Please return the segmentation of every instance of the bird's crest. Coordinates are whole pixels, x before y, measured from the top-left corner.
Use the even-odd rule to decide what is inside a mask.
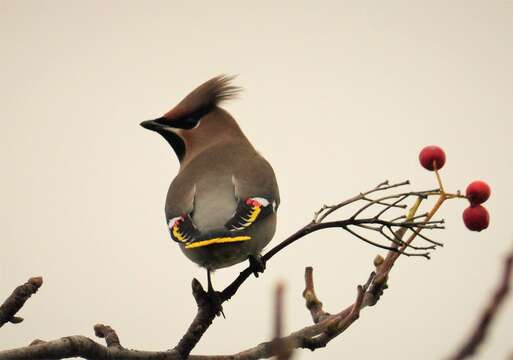
[[[185,97],[182,101],[167,113],[163,116],[170,120],[178,119],[189,115],[193,113],[202,112],[206,113],[219,104],[224,101],[236,98],[242,89],[241,88],[230,84],[235,77],[236,76],[219,75],[202,84]]]

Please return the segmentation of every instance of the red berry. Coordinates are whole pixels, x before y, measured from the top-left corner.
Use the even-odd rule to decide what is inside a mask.
[[[484,203],[490,196],[491,192],[490,186],[486,182],[477,180],[479,181],[474,181],[467,186],[466,191],[466,195],[472,205]]]
[[[444,166],[446,158],[444,151],[440,147],[435,145],[430,145],[432,146],[427,146],[422,149],[419,155],[419,160],[422,166],[428,170],[434,171],[436,163],[436,169],[440,169]]]
[[[487,228],[489,224],[489,214],[486,208],[481,205],[472,205],[465,209],[463,213],[463,220],[467,228],[472,231],[479,231],[483,230]]]

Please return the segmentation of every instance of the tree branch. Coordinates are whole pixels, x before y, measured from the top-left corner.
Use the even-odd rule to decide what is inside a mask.
[[[376,217],[361,219],[356,219],[355,215],[348,219],[339,221],[323,222],[329,215],[345,206],[349,205],[368,197],[369,194],[411,184],[408,180],[401,182],[390,185],[388,181],[384,181],[372,189],[357,195],[336,205],[330,206],[325,205],[315,213],[313,220],[309,223],[272,248],[262,256],[262,260],[266,262],[279,252],[296,241],[313,232],[328,228],[340,228],[352,233],[348,229],[348,225],[361,225],[378,224],[392,227],[407,228],[419,234],[422,226],[428,224],[424,221],[415,222],[416,218],[410,218],[406,221],[398,222],[401,218],[388,221],[382,220]],[[251,269],[248,267],[241,272],[236,279],[221,292],[221,298],[223,302],[229,300],[252,273]],[[425,198],[430,195],[440,195],[438,189],[424,191],[403,193],[391,196],[386,196],[376,200],[372,200],[369,204],[364,205],[364,209],[368,209],[370,204],[376,205],[380,202],[393,197],[400,197],[405,195]],[[377,244],[365,238],[364,241],[381,248],[398,253],[394,260],[390,259],[389,263],[394,261],[400,254],[418,256],[429,258],[429,253],[422,253],[412,254],[408,253],[403,250],[398,250],[398,246],[388,246]],[[432,242],[435,246],[441,246],[441,243]],[[357,213],[362,213],[361,208]],[[439,221],[435,223],[440,223],[443,221]]]
[[[41,286],[43,282],[42,277],[32,277],[24,284],[17,287],[12,293],[4,302],[0,307],[0,327],[2,327],[5,323],[9,322],[14,323],[19,323],[23,321],[23,318],[14,316],[22,308],[25,303]]]
[[[287,341],[282,338],[284,325],[283,323],[284,313],[284,299],[284,287],[283,283],[279,283],[276,287],[275,296],[275,308],[274,312],[275,317],[274,330],[275,337],[272,343],[273,351],[276,355],[276,360],[288,360],[292,358],[293,352],[293,344]]]
[[[318,298],[315,292],[314,286],[313,275],[313,268],[308,266],[305,270],[305,289],[303,292],[303,296],[306,302],[306,306],[310,311],[312,318],[313,322],[316,324],[323,320],[331,314],[324,311],[322,302]]]
[[[59,359],[74,357],[81,357],[92,360],[176,360],[180,359],[199,360],[248,360],[266,358],[274,356],[289,356],[291,349],[296,348],[306,348],[312,350],[324,346],[334,338],[346,330],[359,316],[359,312],[363,307],[376,302],[369,302],[368,298],[373,297],[371,283],[374,278],[373,272],[366,284],[357,288],[357,298],[354,304],[337,314],[333,315],[328,315],[319,323],[312,326],[308,326],[285,337],[279,337],[271,341],[265,342],[244,351],[231,355],[191,355],[187,357],[183,357],[176,348],[169,351],[153,352],[149,351],[129,350],[120,346],[119,338],[111,327],[99,324],[95,326],[95,331],[98,336],[106,338],[107,346],[102,345],[87,337],[78,335],[66,337],[56,340],[45,342],[39,340],[34,342],[29,346],[12,350],[0,351],[0,360]],[[200,294],[203,289],[196,284],[195,286]],[[309,278],[307,273],[312,271],[306,268],[305,279]],[[307,282],[306,288],[310,287]]]
[[[122,347],[115,331],[110,326],[98,325],[94,328],[97,336],[105,338],[107,346],[102,345],[84,336],[73,336],[47,342],[39,342],[30,346],[12,350],[0,351],[0,360],[19,359],[58,359],[78,356],[93,360],[158,359],[223,360],[243,360],[265,358],[278,355],[287,356],[282,349],[302,348],[315,349],[323,346],[346,330],[358,317],[362,308],[375,305],[387,287],[388,275],[399,255],[430,257],[428,252],[407,253],[405,249],[424,250],[426,247],[414,247],[410,245],[414,237],[422,230],[443,228],[440,221],[429,221],[434,214],[433,210],[423,218],[414,216],[422,199],[432,195],[442,195],[438,189],[418,192],[406,192],[373,199],[368,195],[409,184],[405,182],[390,185],[386,181],[368,191],[333,206],[323,206],[315,215],[314,220],[307,224],[261,256],[265,264],[276,254],[298,240],[313,232],[328,228],[340,228],[358,237],[357,238],[389,251],[385,259],[378,255],[374,262],[377,272],[372,272],[365,284],[357,286],[357,297],[353,304],[333,316],[324,311],[314,291],[312,270],[307,268],[305,275],[306,282],[304,296],[315,324],[294,332],[287,336],[274,339],[233,355],[207,356],[189,355],[214,320],[218,309],[195,278],[192,283],[193,294],[198,308],[197,314],[185,334],[173,350],[156,352],[129,350]],[[393,238],[386,236],[383,232],[379,231],[387,241],[391,242],[390,246],[376,243],[353,231],[348,226],[358,226],[364,230],[377,231],[377,225],[391,229],[397,229]],[[218,293],[221,304],[229,300],[253,272],[250,266],[241,272],[223,291]],[[404,207],[399,203],[410,197],[414,197],[418,200],[406,218],[401,217],[390,220],[380,219],[391,208]],[[344,220],[324,222],[327,216],[344,206],[363,200],[364,205],[349,218]],[[374,206],[385,206],[372,217],[360,218],[359,216]],[[409,229],[414,234],[406,241],[401,240]],[[440,199],[436,206],[441,205]]]
[[[207,293],[204,290],[202,286],[197,279],[193,279],[192,284],[193,295],[195,299],[198,309],[196,316],[185,334],[174,349],[182,358],[187,358],[187,357],[191,351],[199,341],[205,332],[212,323],[216,315],[217,310],[209,300]]]
[[[94,331],[96,336],[100,338],[104,338],[108,347],[122,348],[119,338],[117,334],[114,329],[113,329],[109,326],[101,324],[98,324],[94,326]]]
[[[504,263],[502,276],[499,283],[487,305],[482,313],[476,326],[472,331],[471,334],[461,347],[454,355],[449,358],[452,360],[459,360],[464,359],[473,355],[486,338],[491,324],[495,318],[498,312],[500,307],[509,293],[513,267],[513,249],[506,258]]]

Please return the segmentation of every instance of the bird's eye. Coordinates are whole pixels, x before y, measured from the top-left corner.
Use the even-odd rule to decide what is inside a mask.
[[[199,118],[196,118],[192,116],[190,116],[185,119],[184,120],[184,129],[191,129],[197,127],[199,124]]]
[[[197,119],[192,116],[189,116],[174,120],[169,124],[174,128],[186,129],[188,130],[193,128],[197,126],[199,121],[199,119]]]
[[[210,110],[210,108],[204,107],[206,108],[201,108],[198,110],[179,119],[174,120],[172,124],[172,126],[176,128],[187,129],[187,130],[195,128],[198,126],[201,120]]]

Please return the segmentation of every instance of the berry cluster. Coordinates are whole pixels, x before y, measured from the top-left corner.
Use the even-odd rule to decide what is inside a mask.
[[[463,220],[467,228],[473,231],[480,231],[486,229],[489,224],[489,214],[486,208],[480,204],[484,202],[490,197],[491,190],[488,184],[483,181],[478,180],[469,184],[466,190],[466,196],[470,203],[470,206],[465,209],[463,213]]]
[[[480,204],[484,203],[490,196],[491,192],[490,186],[486,182],[478,180],[469,184],[466,190],[466,198],[470,201],[470,206],[463,211],[463,221],[466,227],[472,231],[481,231],[487,228],[489,224],[489,214],[486,208]],[[438,146],[433,145],[424,147],[419,154],[419,160],[422,166],[428,170],[438,172],[444,166],[446,159],[445,152]]]

